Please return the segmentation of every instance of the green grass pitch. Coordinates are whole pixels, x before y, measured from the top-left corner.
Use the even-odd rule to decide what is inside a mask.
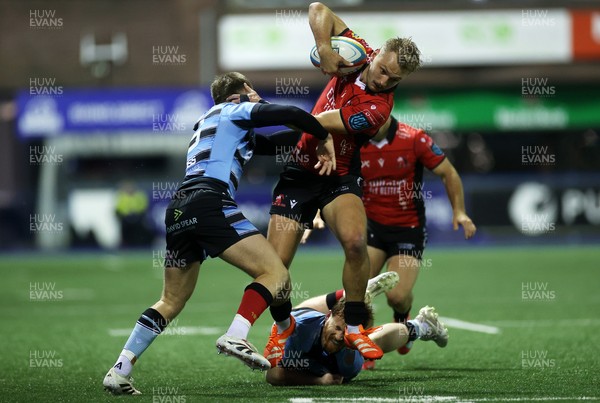
[[[410,354],[403,356],[391,352],[378,362],[375,370],[363,372],[349,384],[332,387],[273,387],[265,383],[263,373],[250,371],[236,359],[217,355],[214,342],[230,323],[249,278],[216,258],[203,265],[196,291],[183,313],[140,359],[134,371],[135,384],[145,395],[125,398],[142,402],[345,401],[463,401],[600,400],[600,349],[597,342],[600,329],[600,249],[594,247],[430,249],[415,289],[414,316],[421,305],[434,305],[441,316],[480,325],[492,333],[451,327],[449,347],[441,349],[430,342],[416,342]],[[155,267],[152,251],[131,254],[5,255],[0,260],[1,346],[0,401],[45,402],[99,402],[122,401],[103,392],[101,379],[114,362],[139,314],[156,300],[161,290],[161,269]],[[301,249],[292,268],[295,300],[328,292],[340,286],[342,257],[341,252]],[[271,321],[267,311],[250,332],[250,340],[261,350],[265,345]],[[392,317],[383,297],[375,301],[376,323],[384,323]]]

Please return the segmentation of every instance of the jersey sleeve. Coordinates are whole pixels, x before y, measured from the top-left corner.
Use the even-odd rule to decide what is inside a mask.
[[[370,56],[373,52],[374,51],[366,41],[355,33],[350,28],[346,28],[339,36],[343,36],[348,38],[353,39],[361,43],[365,48],[367,55]]]
[[[372,136],[376,135],[379,129],[386,121],[390,115],[391,111],[391,106],[380,97],[367,95],[362,95],[353,100],[351,104],[340,108],[340,115],[346,129],[349,134],[358,134],[360,133]]]
[[[415,153],[419,162],[421,162],[424,166],[430,170],[432,170],[438,166],[445,158],[445,154],[435,143],[431,137],[427,135],[424,131],[420,130],[415,136]]]
[[[257,104],[249,102],[242,102],[238,104],[232,103],[226,104],[223,108],[222,114],[226,114],[231,121],[250,121],[253,107]]]

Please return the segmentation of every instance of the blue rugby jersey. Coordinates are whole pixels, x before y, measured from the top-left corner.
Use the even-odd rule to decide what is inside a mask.
[[[248,102],[243,102],[239,104],[229,103],[222,103],[214,106],[199,119],[196,130],[190,142],[187,154],[186,181],[194,176],[200,176],[218,179],[228,184],[230,194],[233,198],[242,175],[243,168],[253,155],[255,133],[251,127],[244,126],[244,122],[250,121],[252,109],[256,104]]]
[[[231,198],[233,198],[241,177],[244,166],[252,156],[256,141],[256,136],[252,128],[282,125],[291,125],[322,140],[327,139],[328,133],[312,115],[295,106],[270,104],[260,101],[257,103],[243,102],[239,104],[231,103],[222,103],[213,107],[201,117],[194,127],[195,132],[189,145],[187,157],[186,175],[180,189],[193,187],[202,178],[215,179],[227,184]],[[273,141],[279,142],[278,138]]]

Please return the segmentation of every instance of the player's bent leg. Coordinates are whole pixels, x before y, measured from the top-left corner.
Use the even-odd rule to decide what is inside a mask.
[[[384,353],[368,338],[367,333],[363,328],[368,320],[368,312],[364,302],[364,297],[370,270],[366,239],[367,233],[367,219],[361,199],[354,194],[347,193],[338,196],[321,209],[322,214],[329,227],[340,242],[344,250],[345,258],[342,280],[346,296],[346,301],[344,309],[344,315],[347,326],[347,332],[345,336],[346,344],[358,350],[363,357],[369,359],[380,359]]]
[[[396,313],[401,314],[407,314],[411,307],[413,300],[413,295],[412,291],[418,277],[420,266],[420,262],[417,258],[402,254],[393,256],[388,260],[388,271],[393,271],[399,274],[399,282],[392,290],[387,293],[388,305],[393,308]]]
[[[142,393],[133,387],[133,381],[130,375],[133,366],[142,354],[174,318],[179,314],[194,291],[200,267],[200,263],[196,261],[183,268],[169,267],[164,269],[164,282],[162,295],[159,301],[142,313],[115,364],[105,376],[103,383],[104,389],[115,395],[128,394],[136,395]]]
[[[294,257],[305,229],[302,224],[292,219],[276,214],[272,214],[269,221],[267,239],[279,256],[284,265],[289,269]]]
[[[361,199],[353,194],[342,194],[322,208],[322,215],[334,234],[340,242],[344,250],[345,258],[343,273],[343,284],[346,294],[346,299],[350,302],[363,300],[370,272],[369,259],[367,252],[366,235],[366,216]]]
[[[327,295],[318,295],[320,296],[313,297],[306,300],[297,305],[295,309],[304,308],[310,308],[322,313],[328,313],[330,309],[328,306],[326,299]]]
[[[228,248],[218,256],[222,259],[242,270],[253,278],[256,282],[260,283],[270,291],[273,297],[289,282],[289,273],[271,244],[261,234],[256,234],[243,239]]]
[[[194,262],[184,268],[170,267],[164,268],[164,282],[162,295],[160,300],[151,307],[156,310],[169,322],[175,318],[182,310],[194,291],[198,279],[200,264],[199,262]]]
[[[217,350],[221,353],[234,356],[253,369],[268,370],[271,366],[269,360],[259,353],[253,345],[246,340],[250,327],[273,301],[274,296],[281,292],[289,282],[289,275],[288,271],[271,245],[262,235],[253,235],[241,240],[224,251],[220,256],[229,263],[239,268],[254,278],[254,282],[246,288],[238,311],[227,333],[217,340]]]
[[[377,328],[368,335],[385,353],[395,350],[410,341],[418,339],[424,341],[433,341],[440,347],[446,347],[449,338],[447,328],[439,319],[434,307],[426,306],[420,309],[419,313],[414,320],[409,320],[406,325],[402,323],[387,323]]]
[[[367,252],[369,257],[370,267],[370,278],[377,276],[381,271],[387,259],[387,255],[385,251],[381,249],[371,246],[367,246]]]
[[[403,254],[399,254],[391,257],[388,262],[388,271],[394,271],[399,274],[400,279],[399,283],[394,289],[387,293],[388,305],[394,310],[394,321],[399,322],[406,322],[410,317],[410,311],[413,300],[413,295],[412,290],[416,282],[420,268],[420,260],[412,256]],[[398,353],[402,355],[408,354],[412,347],[412,341],[409,341],[407,344],[398,348]]]
[[[368,335],[382,350],[385,353],[393,351],[407,343],[409,336],[407,327],[403,324],[399,323],[386,323],[377,330]]]
[[[365,303],[370,304],[374,298],[380,294],[388,291],[396,285],[399,279],[398,274],[394,272],[385,272],[369,280],[367,284],[367,289],[365,293]],[[328,294],[325,294],[310,298],[300,303],[296,308],[308,308],[316,310],[322,313],[328,313],[333,307],[344,295],[344,290],[340,289]]]
[[[272,214],[270,218],[267,236],[267,239],[271,244],[282,261],[285,267],[289,269],[304,231],[302,224],[290,218],[276,214]],[[291,290],[292,284],[288,281],[282,289],[276,294],[275,299],[270,307],[270,311],[280,333],[289,327],[291,323],[290,314],[292,308],[289,296]]]

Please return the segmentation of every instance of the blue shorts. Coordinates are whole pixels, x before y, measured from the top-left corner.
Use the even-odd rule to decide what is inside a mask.
[[[215,257],[242,239],[259,233],[255,226],[244,216],[235,202],[229,195],[226,184],[215,179],[208,184],[188,190],[177,192],[167,207],[165,218],[166,232],[166,244],[167,254],[165,260],[165,267],[184,267],[196,261],[203,262],[207,256]]]

